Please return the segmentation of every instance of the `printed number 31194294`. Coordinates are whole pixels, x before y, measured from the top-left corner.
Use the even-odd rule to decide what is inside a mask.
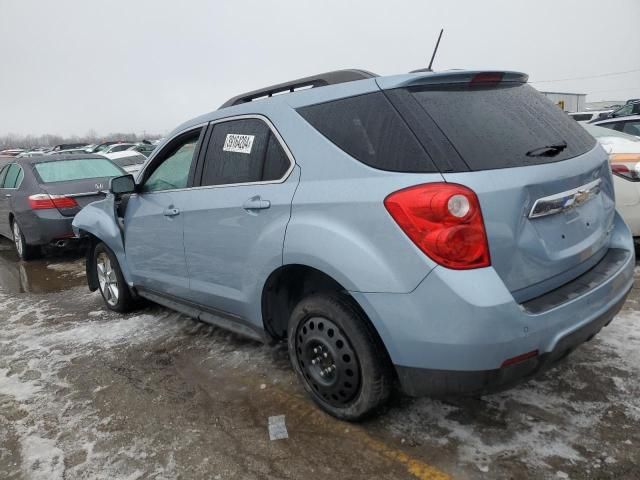
[[[253,142],[255,137],[253,135],[235,134],[227,134],[223,147],[223,151],[250,154],[252,149]]]

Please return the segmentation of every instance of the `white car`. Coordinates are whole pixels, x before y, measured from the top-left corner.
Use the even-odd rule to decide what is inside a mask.
[[[598,119],[601,115],[610,113],[613,110],[600,110],[596,111],[571,112],[567,114],[578,122],[587,122]]]
[[[148,158],[139,152],[126,150],[113,153],[105,153],[101,152],[100,154],[119,166],[127,172],[135,176],[141,169]]]
[[[125,151],[132,147],[136,145],[135,143],[118,143],[107,146],[103,151],[97,152],[102,155],[108,154]]]
[[[611,167],[614,176],[614,185],[617,209],[630,228],[634,238],[640,237],[640,141],[638,137],[614,130],[593,125],[583,125],[588,132],[593,135],[609,154]]]

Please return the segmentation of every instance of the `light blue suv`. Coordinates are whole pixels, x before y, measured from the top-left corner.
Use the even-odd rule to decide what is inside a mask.
[[[301,79],[238,96],[217,110],[181,125],[158,147],[135,180],[129,175],[112,180],[109,196],[82,209],[73,222],[76,235],[92,239],[86,265],[89,287],[100,290],[108,308],[123,313],[140,297],[261,341],[287,340],[293,368],[314,401],[333,416],[356,421],[382,406],[396,383],[409,395],[478,394],[502,388],[539,372],[592,337],[619,311],[632,285],[635,260],[631,233],[616,212],[607,154],[585,130],[527,84],[527,75],[515,72],[456,71],[380,77],[365,71],[347,70]]]

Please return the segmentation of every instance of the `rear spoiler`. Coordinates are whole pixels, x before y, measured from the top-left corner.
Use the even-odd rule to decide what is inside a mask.
[[[522,72],[508,71],[492,71],[450,70],[452,71],[434,72],[416,72],[406,75],[387,77],[380,77],[376,79],[380,88],[385,89],[417,86],[442,85],[459,85],[463,84],[474,85],[487,85],[503,83],[526,83],[528,80],[528,75]]]

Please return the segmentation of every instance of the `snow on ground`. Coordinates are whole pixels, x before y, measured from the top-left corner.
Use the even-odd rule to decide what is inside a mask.
[[[11,426],[18,433],[22,462],[20,470],[27,478],[53,480],[75,477],[74,471],[83,472],[83,465],[102,465],[102,474],[92,470],[91,478],[117,478],[119,459],[101,458],[93,452],[93,445],[108,436],[97,428],[101,421],[90,404],[78,405],[64,395],[56,395],[70,388],[59,373],[78,359],[122,345],[134,345],[177,333],[181,327],[176,314],[163,311],[159,314],[141,314],[126,317],[110,314],[108,321],[59,321],[56,309],[47,301],[28,301],[23,297],[10,297],[0,294],[0,312],[15,312],[2,317],[3,328],[0,338],[0,409],[21,418],[12,421]],[[84,445],[85,461],[65,472],[65,456],[61,447],[69,446],[69,451],[76,449],[78,445]],[[135,443],[129,453],[135,456]]]
[[[549,470],[559,460],[568,465],[580,465],[584,472],[600,468],[602,463],[613,464],[617,460],[607,448],[627,449],[634,443],[627,438],[622,444],[608,444],[598,435],[598,428],[613,416],[612,407],[626,416],[628,425],[622,426],[636,432],[640,414],[640,313],[628,310],[623,312],[588,345],[584,345],[570,356],[569,360],[541,377],[513,389],[476,400],[453,399],[449,401],[418,399],[408,407],[392,412],[386,420],[387,426],[398,435],[411,437],[420,443],[444,445],[454,444],[460,464],[475,464],[482,472],[497,460],[513,457],[536,469]],[[588,381],[607,382],[607,378],[613,371],[621,376],[609,376],[611,387],[603,392]],[[638,453],[638,465],[640,469],[640,446],[632,446]],[[475,413],[474,417],[469,417],[470,405]]]
[[[88,294],[84,288],[75,288],[62,293],[43,295],[8,295],[0,292],[0,455],[0,465],[6,466],[11,451],[20,451],[20,461],[8,471],[9,476],[50,480],[84,478],[176,478],[185,464],[178,464],[170,453],[161,458],[157,454],[158,439],[148,432],[138,435],[135,428],[116,428],[132,419],[125,418],[130,405],[126,400],[105,414],[98,400],[116,404],[119,399],[111,393],[120,378],[144,390],[148,384],[137,385],[147,372],[129,377],[126,352],[138,350],[138,364],[163,359],[162,355],[145,357],[180,339],[184,349],[197,344],[203,354],[195,363],[207,361],[220,371],[242,372],[261,369],[264,380],[294,380],[287,367],[284,375],[274,363],[272,348],[232,341],[220,332],[213,338],[196,333],[207,327],[158,307],[123,316],[102,309],[98,294]],[[575,478],[598,477],[592,472],[610,472],[606,478],[624,478],[610,473],[619,463],[639,452],[640,390],[640,314],[637,300],[631,298],[624,311],[591,342],[575,351],[566,362],[537,379],[506,392],[477,399],[405,400],[365,427],[384,438],[408,439],[417,458],[452,458],[467,478]],[[115,354],[122,355],[112,366],[122,369],[115,382],[103,379],[96,370],[78,368],[89,361],[107,362]],[[183,399],[189,389],[165,379],[172,375],[160,366],[159,383],[152,388]],[[199,434],[176,427],[166,444],[169,452],[179,437],[184,452]],[[225,383],[211,388],[229,388],[229,398],[235,399],[236,390],[247,387],[223,375]],[[505,473],[514,464],[525,465],[525,476],[520,469],[509,477]],[[85,384],[79,384],[78,375],[90,376]],[[224,424],[224,412],[215,412]]]

